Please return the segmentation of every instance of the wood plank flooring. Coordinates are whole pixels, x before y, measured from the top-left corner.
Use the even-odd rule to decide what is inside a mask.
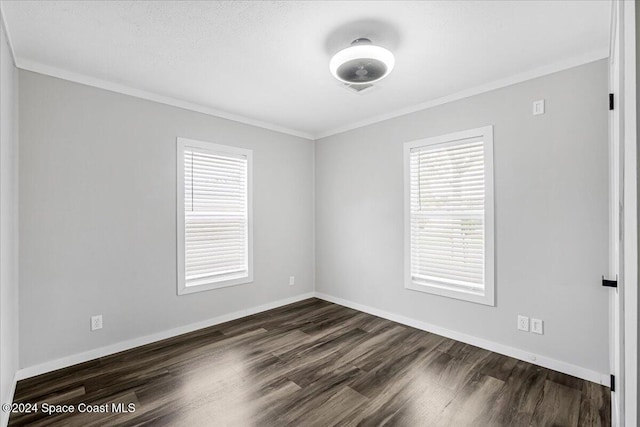
[[[9,425],[114,426],[154,425],[159,426],[548,426],[610,426],[610,394],[608,388],[478,348],[317,299],[310,299],[283,307],[21,381],[17,385],[15,402],[75,405],[76,411],[48,416],[42,413],[12,414]],[[95,405],[108,405],[109,411],[100,413],[78,413],[80,403]],[[117,413],[112,411],[111,403],[135,404],[135,412]]]

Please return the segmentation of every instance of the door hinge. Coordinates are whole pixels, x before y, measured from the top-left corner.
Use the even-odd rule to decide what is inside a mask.
[[[614,95],[613,93],[609,93],[609,110],[614,110]]]
[[[611,392],[615,392],[615,377],[612,373],[610,376],[610,390]]]
[[[602,286],[607,287],[617,288],[618,287],[617,282],[617,274],[615,280],[609,280],[604,278],[604,276],[602,276]]]

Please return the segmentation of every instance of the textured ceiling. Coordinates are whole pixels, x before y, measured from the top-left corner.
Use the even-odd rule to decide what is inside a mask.
[[[610,8],[610,1],[445,1],[288,1],[284,2],[200,1],[2,1],[2,10],[19,67],[37,70],[58,69],[73,75],[82,75],[177,99],[317,137],[357,123],[513,76],[561,63],[569,64],[572,58],[598,59],[607,55]],[[392,74],[378,84],[380,88],[365,94],[355,94],[343,89],[329,73],[328,64],[331,55],[360,36],[393,50],[397,64]]]

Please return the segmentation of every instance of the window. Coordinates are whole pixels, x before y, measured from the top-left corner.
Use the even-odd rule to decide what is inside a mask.
[[[494,306],[494,235],[493,200],[493,130],[490,126],[406,143],[404,149],[405,173],[405,288]]]
[[[177,139],[177,187],[178,295],[246,283],[253,281],[252,258],[252,151],[239,148],[182,138]]]

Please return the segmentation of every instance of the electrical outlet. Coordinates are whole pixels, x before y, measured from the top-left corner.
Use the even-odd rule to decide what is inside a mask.
[[[525,316],[518,315],[517,320],[518,320],[517,324],[517,328],[520,330],[529,332],[529,318]]]
[[[295,284],[295,276],[290,276],[289,279],[289,284],[290,286],[294,286]]]
[[[531,318],[531,332],[538,334],[543,334],[543,320],[539,319]]]
[[[102,319],[102,315],[94,315],[96,316],[91,316],[91,330],[93,331],[97,330],[102,329],[103,325]]]

